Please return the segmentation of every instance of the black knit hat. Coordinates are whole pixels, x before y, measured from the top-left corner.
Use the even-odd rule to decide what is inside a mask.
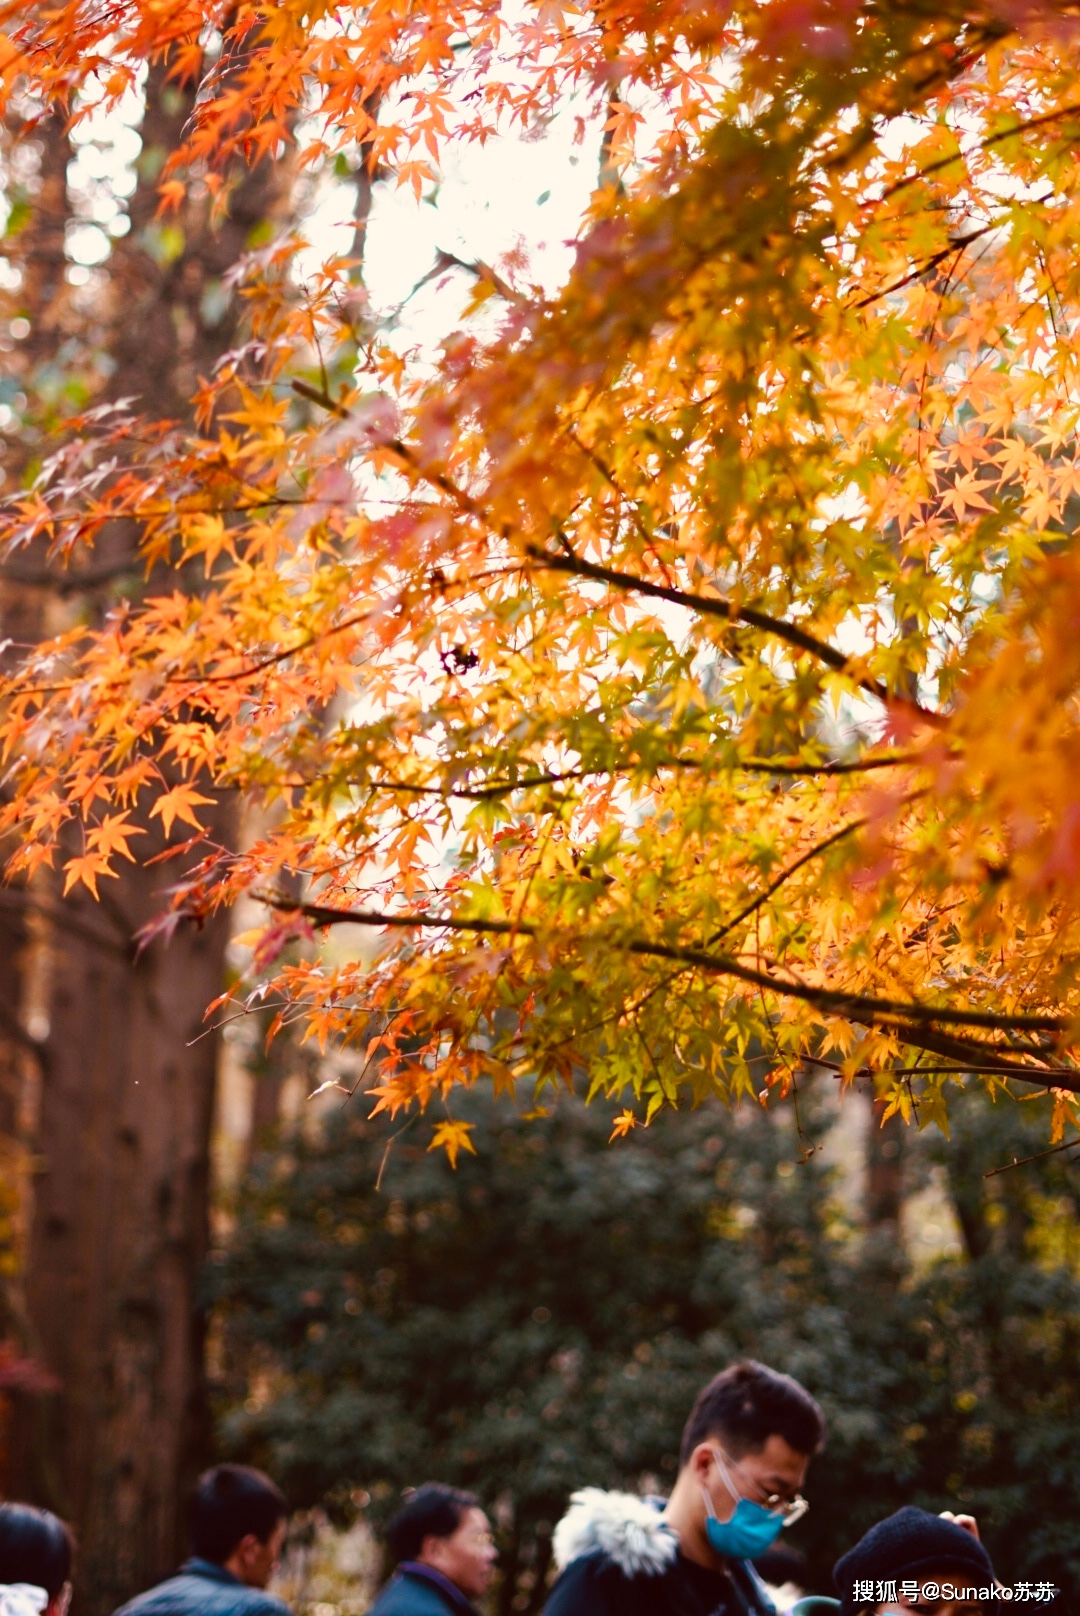
[[[841,1616],[850,1616],[858,1605],[877,1601],[854,1600],[856,1582],[918,1580],[926,1573],[962,1575],[965,1585],[992,1586],[996,1580],[989,1556],[979,1541],[970,1533],[953,1522],[910,1505],[875,1525],[834,1565],[833,1578],[841,1597]]]

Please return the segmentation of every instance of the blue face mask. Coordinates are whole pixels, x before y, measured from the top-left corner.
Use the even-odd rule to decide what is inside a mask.
[[[783,1510],[771,1510],[740,1496],[719,1453],[713,1448],[714,1456],[730,1493],[738,1498],[734,1512],[729,1520],[721,1522],[717,1517],[711,1496],[707,1488],[702,1488],[706,1509],[706,1533],[710,1546],[722,1557],[742,1560],[755,1559],[771,1547],[785,1523]]]
[[[705,1524],[709,1544],[719,1554],[727,1558],[744,1560],[757,1558],[773,1544],[784,1523],[780,1515],[746,1499],[740,1499],[731,1518],[723,1523],[717,1519],[711,1508],[711,1500],[706,1492],[709,1510]]]

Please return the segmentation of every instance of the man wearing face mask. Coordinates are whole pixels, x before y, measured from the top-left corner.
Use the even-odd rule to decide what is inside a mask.
[[[678,1477],[668,1502],[587,1488],[575,1494],[554,1535],[554,1557],[560,1573],[544,1608],[544,1616],[775,1616],[768,1593],[749,1562],[766,1551],[783,1528],[801,1517],[807,1507],[800,1494],[810,1459],[823,1446],[825,1425],[819,1405],[796,1381],[749,1360],[724,1370],[699,1394],[683,1434]]]

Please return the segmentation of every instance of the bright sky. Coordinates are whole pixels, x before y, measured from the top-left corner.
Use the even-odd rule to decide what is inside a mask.
[[[573,255],[571,243],[598,177],[600,130],[596,124],[588,128],[584,144],[574,146],[579,109],[569,108],[550,122],[539,139],[508,136],[444,152],[441,183],[419,204],[412,191],[387,182],[377,187],[369,230],[364,275],[377,314],[397,308],[434,265],[441,250],[468,262],[482,261],[492,266],[520,244],[528,250],[531,277],[551,293],[567,278]],[[472,283],[463,271],[454,271],[420,288],[401,312],[394,339],[398,343],[433,344],[455,325]],[[329,250],[349,251],[352,227],[343,222],[351,209],[351,198],[330,190],[307,225],[315,263]]]
[[[574,146],[583,108],[571,104],[534,136],[510,135],[445,151],[441,179],[419,203],[412,191],[386,182],[376,188],[364,274],[377,314],[391,313],[434,266],[439,251],[495,265],[508,252],[522,245],[528,252],[532,277],[552,293],[567,275],[572,259],[571,243],[598,177],[600,126],[596,118],[586,121],[584,143]],[[114,112],[91,115],[74,129],[75,156],[70,172],[76,215],[67,242],[73,283],[86,284],[93,267],[108,259],[110,238],[127,231],[125,200],[134,188],[141,109],[138,96],[131,92]],[[397,344],[431,346],[456,325],[471,285],[463,271],[453,271],[420,289],[406,306],[392,338]],[[312,246],[297,264],[298,273],[314,268],[328,254],[352,249],[352,188],[325,182],[305,229]]]

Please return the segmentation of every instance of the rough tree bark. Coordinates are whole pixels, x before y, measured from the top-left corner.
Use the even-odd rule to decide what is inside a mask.
[[[60,1384],[49,1405],[22,1409],[9,1462],[9,1487],[53,1506],[73,1523],[80,1542],[77,1592],[82,1613],[100,1616],[171,1569],[183,1549],[183,1498],[207,1450],[199,1276],[207,1248],[209,1151],[217,1050],[214,1037],[202,1037],[204,1007],[221,989],[228,929],[225,916],[138,953],[135,934],[159,908],[174,866],[130,869],[104,892],[102,906],[35,890],[18,892],[0,910],[0,1071],[7,1072],[29,1037],[41,1084],[30,1143],[38,1163],[23,1283],[25,1342]],[[179,143],[192,98],[153,73],[147,86],[138,187],[130,201],[131,230],[109,263],[106,340],[114,366],[106,397],[133,397],[151,415],[183,416],[194,383],[236,339],[238,310],[221,292],[221,279],[256,233],[273,233],[289,194],[288,165],[269,163],[238,177],[227,218],[214,230],[197,202],[180,217],[183,241],[155,226],[160,160]],[[48,309],[62,294],[67,139],[55,128],[43,147],[37,214],[23,245],[31,342],[57,347]],[[4,631],[26,640],[46,633],[71,593],[11,581],[42,558],[15,558],[3,587]],[[77,602],[91,613],[141,585],[133,563],[136,533],[118,529],[105,535],[93,566],[112,577]],[[46,915],[49,988],[29,1036],[26,914]],[[45,298],[36,236],[49,224],[54,296]],[[233,806],[223,801],[212,814],[211,834],[225,842],[235,831]],[[162,844],[148,833],[140,850],[154,852]]]
[[[40,882],[31,889],[24,885],[0,886],[0,1129],[4,1208],[9,1218],[2,1270],[3,1334],[22,1352],[39,1359],[41,1344],[26,1299],[27,1256],[32,1217],[35,1143],[44,1073],[46,923]],[[40,119],[29,156],[36,154],[35,172],[22,175],[33,202],[28,221],[8,250],[23,274],[18,313],[26,328],[3,325],[0,332],[5,380],[28,393],[41,370],[51,362],[64,339],[68,297],[64,243],[68,216],[66,177],[71,151],[63,119],[57,114]],[[58,1491],[57,1469],[43,1436],[40,1404],[33,1399],[4,1397],[5,1434],[0,1479],[6,1492],[17,1492],[27,1470],[27,1457],[49,1493]],[[23,572],[37,572],[40,559],[36,554],[0,571],[0,662],[9,658],[8,643],[31,643],[45,634],[49,604],[38,585],[19,580]],[[36,444],[18,429],[0,441],[1,474],[10,485],[19,481]],[[15,139],[18,130],[5,129],[6,144]],[[5,150],[9,175],[16,168]]]

